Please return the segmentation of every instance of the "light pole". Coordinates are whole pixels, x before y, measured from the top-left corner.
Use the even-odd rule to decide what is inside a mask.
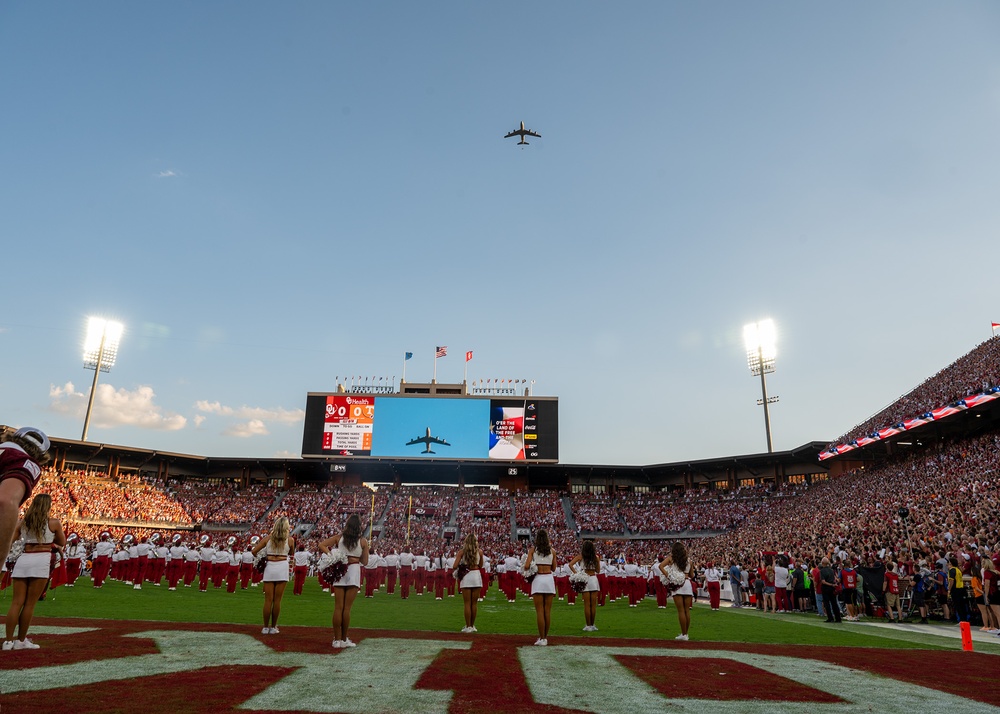
[[[744,325],[744,340],[747,352],[748,364],[753,376],[760,376],[762,397],[758,402],[764,409],[765,425],[768,453],[773,452],[768,405],[778,401],[778,397],[767,397],[765,374],[774,372],[776,351],[775,327],[772,320],[768,319]]]
[[[102,318],[92,317],[88,319],[87,333],[84,342],[83,357],[85,369],[93,369],[95,373],[89,398],[81,440],[86,442],[98,380],[99,372],[109,372],[116,360],[118,348],[123,331],[123,325],[118,322],[106,320]]]

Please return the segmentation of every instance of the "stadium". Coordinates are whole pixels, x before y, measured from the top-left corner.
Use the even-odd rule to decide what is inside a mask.
[[[469,394],[465,385],[407,384],[375,394],[360,388],[308,394],[301,459],[218,459],[52,437],[52,458],[33,494],[48,493],[66,532],[80,537],[57,562],[30,629],[40,650],[5,653],[0,662],[0,702],[19,711],[54,706],[65,712],[191,711],[466,712],[485,707],[507,712],[765,711],[908,711],[944,707],[970,712],[996,711],[997,626],[981,588],[997,586],[985,563],[1000,556],[998,448],[1000,444],[1000,339],[993,337],[951,363],[832,443],[812,442],[793,450],[643,466],[559,464],[557,398],[529,394]],[[603,565],[595,631],[581,631],[583,609],[562,568],[547,647],[532,647],[536,615],[518,560],[543,528],[561,564],[578,554],[584,540],[594,540]],[[330,648],[331,596],[316,572],[317,543],[340,531],[350,515],[359,515],[373,545],[352,619],[353,650]],[[242,553],[283,515],[309,558],[295,559],[295,590],[282,603],[280,633],[259,632],[261,592]],[[689,641],[678,641],[674,602],[663,589],[656,566],[677,540],[686,544],[699,575]],[[489,563],[475,632],[460,632],[462,611],[449,558],[468,533],[475,533]],[[858,572],[861,596],[831,625],[800,576],[829,557],[841,572]],[[954,558],[976,598],[934,583],[935,562]],[[497,451],[462,451],[455,424],[465,421]],[[118,546],[109,573],[98,573],[94,545],[109,540]],[[190,577],[169,545],[223,558],[192,558]],[[367,421],[337,416],[339,404],[370,406]],[[896,575],[900,586],[896,620],[883,585]],[[525,447],[536,413],[539,448]],[[747,575],[734,589],[729,566]],[[409,436],[388,440],[401,420]]]

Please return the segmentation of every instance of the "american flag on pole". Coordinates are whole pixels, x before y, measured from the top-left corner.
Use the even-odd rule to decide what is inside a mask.
[[[447,355],[447,346],[437,346],[435,356],[437,358],[443,357]]]

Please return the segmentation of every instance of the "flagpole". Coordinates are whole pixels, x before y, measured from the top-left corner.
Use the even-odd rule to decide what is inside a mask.
[[[401,379],[405,384],[405,365],[407,360],[406,359],[406,354],[404,351],[404,357],[402,369],[402,375]]]
[[[406,540],[406,544],[408,545],[410,533],[410,524],[412,505],[412,494],[409,498],[409,503],[407,511],[407,523]]]
[[[433,377],[432,382],[436,384],[436,376],[437,354],[437,347],[435,350],[434,362],[433,373]]]

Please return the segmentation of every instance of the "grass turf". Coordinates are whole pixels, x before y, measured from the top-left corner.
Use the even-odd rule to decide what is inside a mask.
[[[81,578],[75,588],[58,588],[36,607],[35,618],[61,617],[259,625],[262,620],[263,593],[259,587],[231,593],[211,588],[203,594],[194,587],[173,591],[147,584],[139,592],[121,583],[109,581],[102,590],[92,589],[89,579]],[[926,633],[849,624],[826,625],[814,614],[766,615],[755,610],[725,608],[713,613],[703,602],[696,604],[692,615],[691,636],[695,641],[891,648],[961,649],[960,639],[940,637],[930,633],[952,626],[941,624],[925,625]],[[383,590],[369,600],[359,595],[352,608],[352,628],[456,633],[464,625],[461,595],[438,601],[429,593],[402,601],[397,593],[389,596]],[[604,637],[672,640],[679,630],[673,603],[660,610],[650,598],[631,609],[622,599],[597,610],[598,633],[587,633],[588,640]],[[517,601],[509,604],[494,586],[478,606],[477,629],[482,633],[536,635],[534,605],[529,598],[519,595]],[[290,585],[284,595],[279,625],[330,627],[334,598],[320,590],[315,579],[309,580],[301,597],[292,595]],[[553,604],[550,637],[582,636],[583,606],[580,600],[574,606],[558,600]],[[976,650],[1000,655],[1000,642],[976,643]],[[0,595],[0,608],[10,601],[9,589]]]

